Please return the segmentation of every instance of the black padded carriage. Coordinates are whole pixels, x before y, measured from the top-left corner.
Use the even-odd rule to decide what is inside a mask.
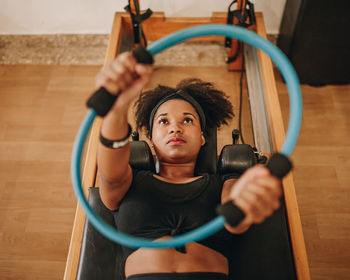
[[[283,280],[296,279],[295,270],[283,197],[280,208],[262,224],[251,226],[247,232],[239,235],[233,235],[230,243],[231,255],[229,259],[230,267],[230,280],[251,280],[256,279]],[[125,279],[121,246],[109,240],[100,234],[90,223],[86,220],[83,237],[77,279],[84,280],[102,279],[107,280],[118,280]],[[209,173],[229,174],[234,173],[241,174],[248,168],[257,162],[253,149],[248,145],[238,144],[226,145],[223,149],[217,163],[217,150],[216,127],[206,135],[206,144],[201,150],[197,161],[196,174]],[[131,146],[130,164],[139,169],[154,170],[153,156],[146,142],[142,141],[132,141]],[[112,213],[105,207],[101,201],[98,188],[90,188],[89,197],[90,206],[109,224],[115,226]]]

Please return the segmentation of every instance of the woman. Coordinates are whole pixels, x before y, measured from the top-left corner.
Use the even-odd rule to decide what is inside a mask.
[[[205,128],[216,125],[226,124],[226,120],[233,116],[232,107],[224,93],[213,88],[211,84],[195,80],[185,81],[179,84],[176,89],[160,86],[154,90],[140,95],[141,90],[149,81],[152,71],[152,66],[139,64],[129,52],[120,55],[100,71],[96,80],[96,87],[104,86],[109,92],[119,95],[114,106],[104,119],[102,124],[100,142],[98,149],[98,165],[101,176],[100,195],[105,206],[114,212],[117,226],[119,230],[135,236],[149,238],[153,240],[163,240],[196,228],[215,217],[214,210],[218,203],[224,203],[231,200],[247,214],[242,222],[234,228],[225,224],[225,229],[204,240],[190,243],[181,248],[154,249],[144,248],[137,249],[125,248],[125,274],[128,279],[209,279],[228,279],[228,263],[225,242],[230,234],[239,234],[245,232],[253,223],[261,223],[278,208],[281,189],[279,180],[269,174],[268,170],[261,166],[256,166],[248,170],[238,179],[228,177],[222,178],[216,175],[195,174],[196,160],[201,147],[205,144]],[[136,106],[136,120],[138,127],[144,129],[150,140],[158,159],[159,167],[156,175],[149,172],[132,169],[128,164],[130,151],[128,140],[131,130],[128,124],[127,115],[130,104],[139,96]]]

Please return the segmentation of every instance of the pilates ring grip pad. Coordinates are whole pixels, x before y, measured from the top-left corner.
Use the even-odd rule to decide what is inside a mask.
[[[146,49],[136,49],[133,53],[136,59],[142,63],[152,63],[154,55],[165,49],[190,38],[212,35],[217,35],[237,39],[249,44],[260,49],[269,55],[272,60],[279,69],[286,82],[289,94],[290,108],[290,116],[287,134],[280,154],[273,154],[267,166],[272,174],[280,178],[284,177],[292,167],[287,157],[291,154],[295,146],[300,130],[302,114],[302,100],[299,81],[294,69],[289,61],[282,51],[268,41],[259,36],[255,33],[238,26],[218,24],[212,24],[192,27],[178,31],[163,38],[155,42]],[[104,222],[91,208],[84,195],[82,188],[80,166],[83,147],[90,128],[95,118],[96,114],[103,115],[99,110],[99,106],[106,107],[104,114],[111,108],[116,98],[115,96],[111,96],[105,89],[101,88],[92,96],[88,102],[88,106],[94,108],[89,110],[83,121],[76,138],[73,149],[71,165],[71,175],[74,190],[79,202],[91,224],[103,235],[113,241],[122,245],[134,248],[144,247],[153,248],[162,248],[179,247],[191,242],[203,239],[220,230],[226,222],[232,225],[236,225],[244,218],[245,214],[231,202],[218,206],[217,210],[218,216],[206,224],[196,229],[182,235],[163,241],[156,241],[140,238],[136,238],[126,234],[119,232],[113,227]],[[96,107],[97,112],[93,111]]]

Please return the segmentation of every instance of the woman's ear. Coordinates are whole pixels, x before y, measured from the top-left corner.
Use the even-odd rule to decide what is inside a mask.
[[[206,142],[203,132],[202,130],[201,135],[201,146],[204,146]]]

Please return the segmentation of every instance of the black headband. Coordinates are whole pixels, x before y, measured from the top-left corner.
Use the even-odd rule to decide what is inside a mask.
[[[160,100],[151,112],[149,121],[150,127],[149,132],[150,138],[152,138],[152,134],[153,124],[155,114],[161,105],[167,101],[174,99],[182,99],[186,101],[192,105],[195,109],[198,115],[200,120],[201,130],[204,131],[205,129],[206,124],[206,120],[205,115],[202,108],[198,102],[192,97],[189,94],[182,90],[179,90],[176,92],[166,96]]]

